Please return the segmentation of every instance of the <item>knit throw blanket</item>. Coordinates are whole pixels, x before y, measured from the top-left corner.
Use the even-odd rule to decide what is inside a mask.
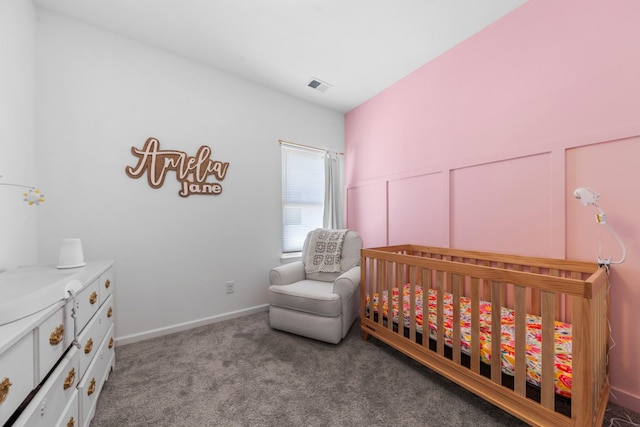
[[[339,230],[317,229],[312,232],[306,254],[305,261],[305,272],[310,273],[327,272],[332,273],[341,271],[340,261],[343,242],[347,230]]]

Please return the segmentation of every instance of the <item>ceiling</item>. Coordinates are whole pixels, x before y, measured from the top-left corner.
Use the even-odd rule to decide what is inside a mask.
[[[444,52],[523,4],[526,0],[192,0],[32,0],[38,7],[63,14],[95,26],[188,58],[261,85],[339,112],[347,112]],[[324,93],[306,86],[314,78],[331,85]]]

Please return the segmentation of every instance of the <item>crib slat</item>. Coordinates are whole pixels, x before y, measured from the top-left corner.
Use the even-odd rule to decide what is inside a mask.
[[[452,348],[453,354],[452,360],[457,364],[461,364],[461,351],[460,308],[461,286],[461,279],[460,275],[455,274],[451,276],[451,280],[453,305],[453,332],[452,336],[453,344]]]
[[[382,296],[379,285],[378,268],[378,260],[373,258],[369,258],[369,281],[368,290],[370,293],[370,299],[371,303],[370,316],[371,321],[374,322],[375,321],[374,314],[373,299],[375,294],[378,293],[379,297],[378,305],[378,309],[379,313],[382,313]]]
[[[490,287],[488,282],[484,282],[483,285],[483,290],[482,299],[485,301],[490,302],[491,300],[491,287]],[[476,260],[476,264],[478,265],[485,266],[489,266],[489,262],[484,260]]]
[[[393,317],[393,276],[392,269],[395,263],[388,261],[385,264],[385,284],[387,291],[387,328],[391,331],[393,331],[393,324],[394,326]]]
[[[515,367],[514,391],[521,396],[526,396],[526,287],[515,285],[515,301],[514,305],[515,317],[515,359],[514,363]]]
[[[379,304],[378,323],[383,326],[384,322],[384,314],[383,293],[386,288],[386,261],[380,259],[377,266],[378,270],[377,279],[378,284],[377,287],[379,294]]]
[[[542,361],[541,384],[541,404],[546,408],[553,410],[554,406],[554,368],[555,345],[554,340],[555,324],[554,320],[555,306],[555,296],[553,292],[541,291],[542,309]]]
[[[409,271],[409,275],[408,280],[412,287],[410,291],[410,338],[411,342],[416,342],[416,335],[417,329],[415,310],[416,308],[415,287],[418,286],[416,278],[417,274],[416,270],[419,270],[419,267],[412,266],[408,266]]]
[[[491,308],[491,380],[497,384],[501,384],[501,306],[499,303],[502,299],[502,286],[500,282],[496,281],[492,281],[492,286],[491,299],[492,303]]]
[[[432,278],[433,270],[424,268],[426,269],[422,269],[421,277],[422,277],[420,285],[421,284],[423,291],[423,325],[422,346],[429,349],[429,339],[430,335],[428,309],[429,311],[429,289],[431,289],[432,283]]]
[[[418,280],[419,272],[422,269],[419,267],[411,265],[408,266],[409,272],[408,282],[414,283],[419,286]]]
[[[480,334],[480,317],[479,313],[480,293],[480,279],[473,277],[471,280],[471,365],[470,367],[473,372],[478,373],[480,372],[480,342],[479,338]]]
[[[437,271],[436,274],[437,303],[437,350],[438,354],[444,357],[444,292],[444,288],[443,277],[444,273],[441,271]]]
[[[404,284],[409,282],[408,277],[408,270],[407,272],[408,267],[407,264],[399,264],[399,275],[398,284]]]
[[[562,294],[564,298],[563,305],[564,312],[561,320],[562,320],[568,323],[572,323],[573,319],[572,308],[573,300],[571,296]],[[571,272],[571,278],[578,280],[583,280],[583,273],[577,272]]]
[[[398,289],[398,313],[397,326],[399,335],[404,336],[404,285],[406,282],[402,280],[402,264],[394,263],[394,276],[392,282],[394,286]]]
[[[431,279],[431,270],[427,268],[420,267],[421,274],[418,275],[417,282],[420,285],[425,289],[430,287]]]
[[[498,300],[491,300],[499,303],[500,307],[504,307],[505,305],[505,292],[501,292],[500,295],[500,299]],[[505,267],[505,263],[501,262],[497,262],[496,265],[497,268],[504,269]],[[502,287],[502,290],[504,290],[504,287]]]
[[[560,293],[557,293],[555,297],[556,297],[555,314],[555,318],[558,319],[560,318],[560,311],[561,303],[560,299],[561,295]],[[559,269],[550,269],[549,271],[549,275],[559,277],[561,276],[560,271]]]
[[[540,314],[540,290],[532,288],[530,288],[531,296],[530,313],[539,316]],[[541,270],[537,267],[531,267],[531,272],[538,274]]]

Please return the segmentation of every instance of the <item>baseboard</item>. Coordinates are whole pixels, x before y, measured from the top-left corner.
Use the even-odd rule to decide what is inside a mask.
[[[614,387],[611,387],[611,393],[609,398],[609,402],[610,402],[631,410],[635,412],[640,413],[640,396],[618,389]]]
[[[206,325],[211,324],[268,310],[268,304],[252,307],[205,318],[183,323],[138,333],[115,338],[115,346],[128,344],[145,340],[157,337],[187,330]]]

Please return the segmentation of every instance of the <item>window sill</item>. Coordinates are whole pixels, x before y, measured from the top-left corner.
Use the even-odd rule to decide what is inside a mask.
[[[280,259],[282,263],[288,263],[298,261],[300,261],[302,253],[300,252],[293,252],[291,253],[282,253]]]

